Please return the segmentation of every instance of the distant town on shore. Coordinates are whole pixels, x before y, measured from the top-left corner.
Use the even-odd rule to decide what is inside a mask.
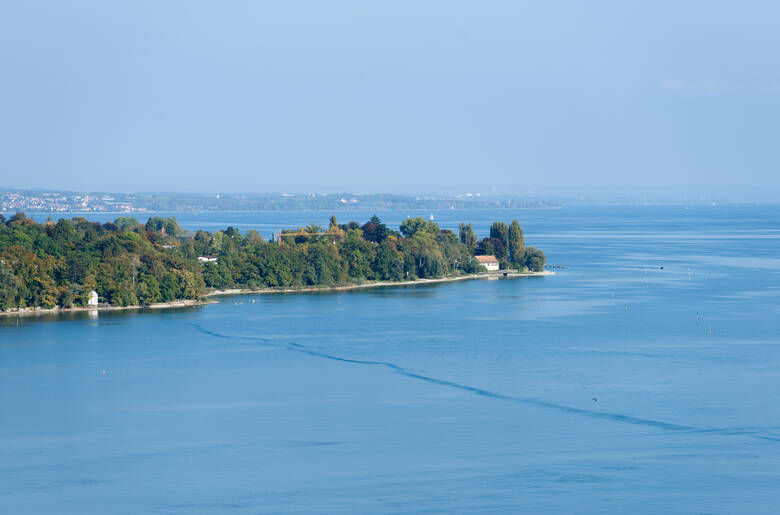
[[[25,212],[31,213],[38,212],[159,212],[290,210],[319,210],[334,211],[348,209],[384,210],[389,209],[459,209],[526,208],[560,207],[560,202],[505,195],[484,196],[480,193],[466,193],[450,196],[414,196],[390,194],[312,193],[276,193],[258,194],[236,193],[195,194],[179,193],[111,193],[33,190],[0,190],[0,212],[8,213]]]

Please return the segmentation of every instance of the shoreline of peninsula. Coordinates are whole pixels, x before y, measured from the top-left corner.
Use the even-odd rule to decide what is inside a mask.
[[[23,308],[16,310],[0,311],[0,317],[19,317],[53,315],[86,312],[101,312],[155,309],[159,310],[206,306],[217,302],[209,299],[210,297],[227,296],[310,293],[324,293],[384,287],[409,286],[454,282],[463,280],[488,279],[508,279],[534,277],[540,277],[556,275],[554,271],[545,270],[536,272],[511,272],[506,274],[486,273],[464,275],[440,278],[420,279],[405,281],[373,281],[357,284],[347,284],[324,286],[311,286],[251,289],[241,288],[211,291],[206,293],[198,300],[188,299],[145,305],[119,306],[103,305],[83,307],[79,306],[67,308],[58,307],[50,308]]]
[[[485,279],[507,279],[556,275],[554,271],[544,270],[536,272],[524,272],[492,273],[483,273],[437,278],[421,278],[405,281],[370,281],[358,284],[348,284],[324,286],[305,286],[295,287],[265,288],[254,290],[242,288],[217,290],[206,293],[202,298],[221,296],[259,294],[296,293],[330,292],[381,287],[406,286],[452,282],[464,280]]]
[[[7,220],[0,214],[0,317],[58,313],[176,308],[201,305],[214,295],[344,291],[362,288],[402,286],[473,279],[547,275],[544,252],[525,243],[522,227],[516,219],[509,224],[502,221],[492,222],[489,235],[479,240],[471,224],[461,223],[456,233],[422,217],[406,218],[395,231],[374,215],[363,225],[355,221],[340,224],[335,215],[330,217],[327,228],[315,224],[280,231],[267,241],[253,229],[243,233],[232,225],[221,231],[189,233],[181,228],[175,218],[150,217],[145,224],[126,216],[104,224],[77,217],[37,223],[20,212]]]
[[[181,300],[143,305],[120,306],[110,305],[84,306],[77,306],[66,308],[56,306],[52,308],[47,308],[37,307],[13,309],[5,311],[0,311],[0,318],[5,317],[23,317],[41,315],[48,315],[63,314],[85,312],[96,312],[119,311],[132,310],[155,309],[159,310],[189,307],[205,306],[211,302],[202,300],[186,299]]]

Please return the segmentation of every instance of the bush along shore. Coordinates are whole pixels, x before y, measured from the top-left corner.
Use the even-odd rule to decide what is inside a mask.
[[[22,313],[151,307],[175,307],[195,305],[206,295],[224,293],[314,291],[448,280],[484,276],[486,269],[474,256],[493,256],[501,269],[513,274],[540,275],[546,260],[542,251],[525,245],[522,228],[516,220],[509,224],[495,221],[487,238],[479,240],[470,224],[461,225],[457,234],[422,218],[406,219],[395,232],[375,216],[363,225],[355,222],[340,225],[333,215],[327,228],[314,225],[283,231],[267,242],[255,230],[242,233],[231,226],[222,231],[189,233],[179,227],[175,218],[152,217],[144,224],[126,216],[104,224],[77,218],[37,223],[20,212],[7,220],[0,214],[0,313]],[[89,302],[97,293],[98,306]]]

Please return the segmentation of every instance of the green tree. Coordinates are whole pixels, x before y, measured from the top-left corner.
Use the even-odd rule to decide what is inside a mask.
[[[163,233],[172,237],[180,236],[184,231],[179,226],[175,217],[168,218],[158,217],[150,217],[145,226],[146,231]]]
[[[419,230],[412,237],[408,239],[408,247],[416,266],[416,276],[422,278],[435,278],[445,273],[447,268],[434,234],[423,230]]]
[[[471,223],[467,224],[461,223],[459,227],[459,238],[461,243],[465,245],[469,252],[473,254],[477,247],[478,243],[478,239],[474,231]]]
[[[234,227],[230,226],[224,232],[225,236],[232,239],[236,240],[240,242],[242,238],[240,230]]]
[[[133,231],[140,227],[141,223],[137,219],[133,217],[120,217],[113,221],[119,231],[123,232],[128,231]]]
[[[211,236],[211,240],[210,244],[209,251],[214,254],[219,254],[222,250],[225,239],[225,234],[219,231],[215,231]]]
[[[509,245],[509,230],[505,222],[500,221],[496,221],[491,225],[490,232],[490,238],[494,238],[499,239],[505,249],[508,249]],[[496,256],[499,257],[504,257],[502,256]]]
[[[492,238],[485,238],[481,240],[476,251],[478,255],[493,255],[500,260],[505,258],[507,254],[506,249],[500,239],[490,237]]]
[[[534,247],[525,247],[525,265],[529,270],[534,271],[542,271],[544,267],[546,261],[546,257],[544,253]]]
[[[26,217],[25,212],[18,212],[10,218],[7,223],[8,226],[17,227],[22,227],[29,226],[34,224],[34,220]]]
[[[474,257],[470,257],[466,262],[463,267],[463,271],[470,274],[485,272],[488,270]]]
[[[472,256],[468,248],[450,231],[442,231],[436,238],[436,242],[445,265],[446,265],[444,273],[448,273],[454,270],[462,270],[466,267]]]
[[[509,226],[509,233],[508,237],[509,245],[509,261],[517,265],[524,263],[524,238],[522,229],[518,221],[515,218]]]
[[[373,279],[373,271],[370,266],[374,259],[375,250],[373,245],[362,238],[362,232],[359,228],[347,231],[343,244],[340,250],[341,256],[348,269],[348,275],[353,278],[358,280],[367,279]]]
[[[380,219],[375,214],[366,224],[362,226],[363,238],[374,243],[381,243],[388,237],[389,231],[386,225],[382,223]]]
[[[4,265],[0,262],[0,310],[8,310],[19,307],[23,304],[24,290],[24,286],[20,280]]]
[[[408,218],[403,221],[400,227],[400,231],[405,237],[410,238],[419,232],[422,232],[434,235],[438,234],[440,230],[437,224],[433,222],[430,222],[421,217],[414,218]]]
[[[392,280],[402,280],[403,276],[403,257],[399,251],[388,240],[384,240],[377,248],[375,258],[372,267],[376,279],[385,281]]]
[[[81,238],[81,236],[78,232],[75,224],[70,220],[64,219],[60,219],[51,231],[51,237],[56,240],[64,244],[72,245],[78,242]]]
[[[339,255],[336,247],[324,241],[317,241],[308,246],[306,250],[306,266],[304,272],[304,279],[307,285],[329,285],[339,282],[343,279],[340,272],[342,268]]]
[[[142,274],[139,278],[136,288],[138,300],[142,305],[147,305],[162,301],[162,296],[158,280],[153,275],[147,274]]]
[[[264,240],[262,236],[258,231],[254,230],[249,230],[246,235],[244,239],[244,243],[246,247],[256,247],[264,243]]]

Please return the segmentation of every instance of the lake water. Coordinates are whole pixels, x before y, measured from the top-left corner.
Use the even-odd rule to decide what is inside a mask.
[[[434,211],[443,228],[471,220],[481,238],[492,220],[520,218],[528,243],[546,250],[548,262],[569,265],[553,277],[475,281],[335,293],[228,297],[198,309],[0,320],[0,513],[368,513],[381,512],[776,513],[780,508],[780,212],[778,206],[674,206],[501,211]],[[177,214],[185,228],[252,227],[267,235],[283,227],[316,223],[326,226],[329,212]],[[405,216],[431,213],[383,212],[379,216],[396,227]],[[367,219],[372,212],[337,213],[341,221]]]

